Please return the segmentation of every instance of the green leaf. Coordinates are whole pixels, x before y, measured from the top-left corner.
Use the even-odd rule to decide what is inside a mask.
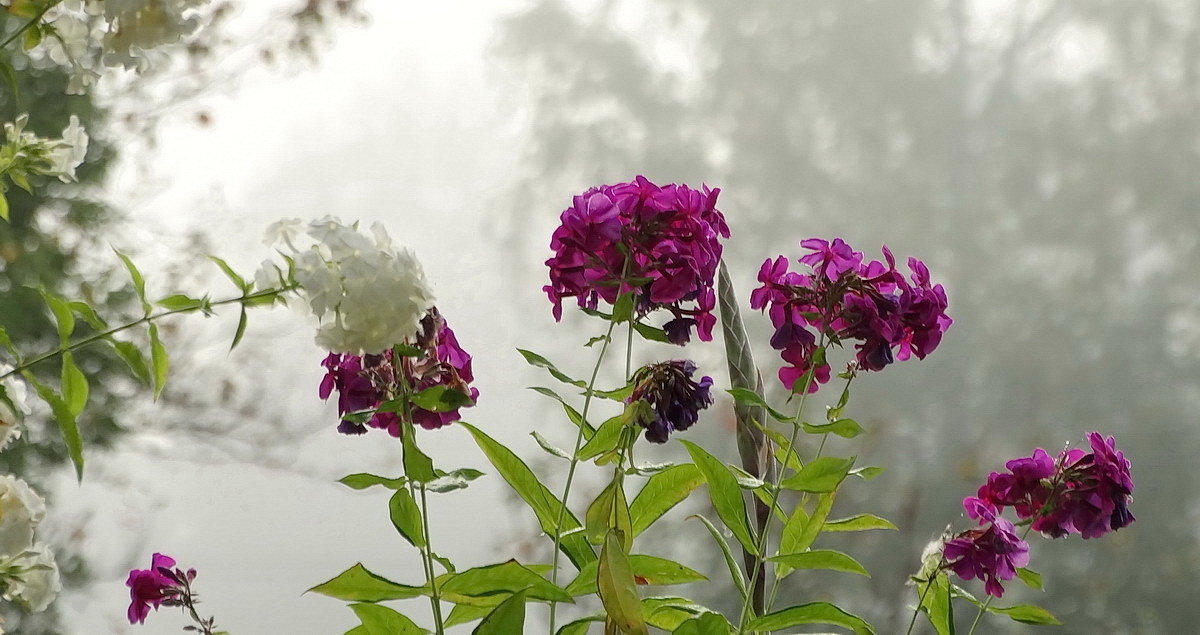
[[[669,468],[650,477],[629,506],[633,536],[640,534],[664,514],[686,498],[695,489],[705,481],[704,476],[694,464],[681,464]]]
[[[638,321],[633,321],[633,329],[645,340],[655,342],[670,343],[666,333],[663,329],[644,324]]]
[[[368,570],[361,563],[357,563],[337,576],[308,590],[338,599],[354,602],[367,602],[371,603],[390,600],[408,599],[430,594],[428,587],[416,587],[393,582]]]
[[[166,349],[159,337],[157,325],[151,323],[148,329],[151,352],[151,363],[153,371],[153,395],[156,401],[163,389],[167,378],[169,366],[169,357]]]
[[[862,426],[852,419],[839,419],[832,422],[824,424],[815,424],[803,423],[802,425],[805,432],[811,434],[827,434],[831,433],[848,439],[859,436],[863,431]]]
[[[1023,604],[1010,607],[1000,607],[988,606],[987,612],[1004,615],[1019,623],[1035,625],[1059,625],[1063,623],[1047,610],[1033,605]]]
[[[763,409],[775,419],[780,422],[787,423],[793,422],[794,418],[784,414],[770,407],[764,398],[751,390],[743,388],[731,388],[726,391],[733,396],[736,403],[747,406]]]
[[[11,353],[15,359],[19,360],[20,356],[6,330],[0,325],[0,345]]]
[[[549,454],[563,459],[570,460],[571,456],[568,452],[554,445],[536,430],[535,430],[530,433],[541,448]]]
[[[526,350],[518,348],[517,350],[523,357],[528,364],[546,369],[554,378],[564,383],[581,388],[587,388],[587,383],[581,380],[574,379],[558,370],[551,362],[544,357],[536,353]]]
[[[793,548],[798,552],[807,550],[823,530],[825,522],[831,510],[837,492],[831,492],[821,495],[813,512],[804,526],[799,538]]]
[[[866,621],[832,604],[824,602],[813,602],[777,611],[752,620],[747,625],[747,631],[766,631],[779,630],[803,624],[819,623],[839,626],[850,629],[857,635],[872,635],[876,632]]]
[[[121,259],[130,275],[136,293],[142,304],[145,315],[150,315],[152,308],[146,298],[145,284],[143,276],[128,256],[118,250],[113,249],[117,256]]]
[[[590,439],[596,430],[589,424],[583,421],[581,414],[554,391],[548,388],[538,386],[534,386],[528,388],[553,399],[560,403],[571,422],[578,427],[582,428],[585,439]]]
[[[389,501],[389,516],[398,533],[411,544],[419,548],[424,548],[426,544],[426,539],[423,528],[421,512],[410,492],[405,489],[397,489]]]
[[[109,339],[119,357],[123,359],[130,369],[134,376],[144,384],[148,386],[152,386],[152,380],[150,372],[143,355],[139,348],[134,344],[130,342],[117,340],[110,337]]]
[[[483,472],[469,468],[461,468],[448,473],[443,473],[437,470],[438,477],[426,484],[426,489],[431,492],[438,493],[443,493],[467,488],[469,482],[483,476]]]
[[[415,431],[412,425],[406,423],[402,428],[403,461],[405,476],[414,481],[421,483],[426,483],[437,478],[431,459],[418,448],[415,441]]]
[[[75,327],[75,319],[69,303],[65,300],[42,288],[41,293],[44,299],[51,311],[56,321],[59,340],[64,346],[68,344]]]
[[[68,303],[72,311],[86,322],[97,331],[102,331],[108,328],[107,324],[94,310],[91,306],[84,302],[80,301],[73,301]]]
[[[602,544],[609,529],[615,529],[623,538],[624,549],[630,549],[633,537],[629,511],[621,479],[614,479],[593,501],[585,513],[585,535],[592,544]]]
[[[642,599],[642,611],[648,624],[654,627],[673,632],[683,623],[699,615],[712,611],[685,598],[679,597],[648,597]]]
[[[798,553],[807,549],[809,545],[802,543],[804,532],[810,519],[802,504],[798,504],[788,518],[783,528],[778,549],[782,553]],[[775,570],[775,579],[782,579],[791,573],[793,569],[785,563],[777,563]]]
[[[752,530],[750,526],[741,491],[736,479],[730,469],[709,453],[695,444],[685,440],[681,440],[696,465],[703,474],[707,483],[710,499],[720,519],[730,529],[746,551],[757,555],[757,548]]]
[[[246,307],[242,306],[240,311],[239,320],[230,348],[231,352],[240,343],[244,336],[248,323],[248,319]]]
[[[184,311],[200,309],[204,307],[209,303],[207,299],[193,298],[185,294],[178,293],[167,296],[159,300],[154,304],[171,311]]]
[[[880,529],[895,530],[899,530],[894,524],[887,520],[871,514],[858,514],[850,517],[827,521],[823,530],[831,532],[844,531],[859,531]]]
[[[835,550],[811,550],[805,552],[780,555],[769,558],[771,561],[785,564],[794,569],[817,569],[838,571],[858,574],[870,577],[869,572],[851,556]]]
[[[411,619],[388,607],[375,604],[358,603],[349,605],[369,635],[422,635],[426,631],[415,624]]]
[[[29,384],[33,386],[41,398],[50,406],[52,414],[57,422],[65,444],[76,471],[77,479],[81,481],[84,467],[84,460],[82,452],[82,440],[75,417],[66,401],[61,397],[50,387],[42,383],[29,371],[22,371],[22,375]]]
[[[747,599],[747,592],[746,580],[740,567],[736,561],[728,544],[724,537],[714,524],[702,515],[694,515],[689,517],[701,520],[713,538],[717,543],[723,555],[732,579],[740,595],[743,602]]]
[[[663,558],[640,554],[627,556],[636,584],[641,585],[671,585],[707,581],[704,575],[679,563]],[[581,569],[576,577],[566,588],[567,592],[573,596],[589,595],[597,592],[598,561],[593,561]]]
[[[538,519],[542,529],[553,541],[560,512],[562,512],[562,525],[561,530],[564,534],[568,531],[581,526],[579,520],[568,510],[564,510],[561,503],[537,478],[525,463],[507,448],[473,426],[460,422],[469,432],[500,475],[531,509]],[[581,533],[561,536],[560,547],[577,568],[596,558],[594,551]]]
[[[8,173],[9,179],[28,193],[33,195],[33,190],[26,176],[25,172],[17,170],[10,170]]]
[[[592,623],[599,622],[604,622],[606,616],[602,613],[596,613],[575,620],[564,625],[557,630],[556,635],[587,635],[589,629]]]
[[[338,482],[356,490],[362,490],[372,486],[380,485],[386,488],[396,490],[403,489],[407,484],[409,480],[404,477],[388,478],[368,473],[354,473],[341,478]]]
[[[524,631],[526,597],[524,591],[518,591],[497,606],[492,612],[488,614],[472,632],[475,635],[508,635]]]
[[[20,96],[19,85],[13,68],[7,59],[0,59],[0,72],[13,96],[14,102],[19,102]],[[1,189],[0,191],[0,218],[8,219],[8,211],[6,202]]]
[[[7,222],[10,220],[10,207],[5,194],[2,189],[0,192],[0,217]],[[11,71],[10,67],[4,66],[5,70]]]
[[[599,561],[597,577],[598,592],[609,619],[620,628],[620,632],[631,635],[648,635],[648,630],[643,617],[631,566],[624,550],[622,538],[615,532],[610,531],[605,538]]]
[[[410,399],[413,404],[420,408],[434,412],[448,412],[472,405],[473,401],[469,395],[444,385],[435,385],[411,395]]]
[[[822,493],[834,491],[846,477],[854,462],[855,458],[825,457],[819,457],[807,463],[799,473],[788,478],[780,483],[780,487],[792,490],[818,493]]]
[[[22,38],[23,40],[23,48],[25,51],[29,51],[35,48],[41,43],[43,36],[43,32],[39,25],[34,25],[24,31]]]
[[[774,444],[774,453],[776,460],[779,464],[786,465],[786,469],[792,470],[794,472],[798,472],[804,467],[797,452],[789,451],[791,447],[788,437],[775,430],[759,426],[764,433]]]
[[[247,284],[243,277],[239,275],[222,259],[215,256],[209,255],[208,258],[218,265],[224,274],[243,292],[248,292],[251,286]]]
[[[954,635],[955,631],[951,595],[951,587],[945,570],[937,570],[931,580],[925,581],[913,578],[919,603],[919,610],[925,614],[931,625],[939,635]]]
[[[849,475],[858,477],[865,481],[870,481],[872,480],[884,472],[886,468],[875,466],[865,466],[863,467],[855,468],[849,471]]]
[[[590,460],[607,452],[614,450],[620,442],[622,433],[627,421],[626,415],[622,414],[613,417],[607,420],[596,430],[594,435],[582,446],[577,454],[577,459],[583,461]]]
[[[73,361],[73,355],[69,352],[63,352],[62,357],[61,382],[62,386],[63,398],[72,416],[77,417],[82,413],[87,402],[89,391],[88,381],[86,377]]]
[[[619,295],[617,300],[613,307],[612,321],[618,324],[623,323],[632,319],[634,303],[634,297],[632,293],[625,292]]]
[[[493,606],[488,605],[456,604],[444,621],[444,626],[448,628],[455,625],[468,623],[482,618],[486,616],[494,610]]]
[[[1038,573],[1032,570],[1025,568],[1017,568],[1016,573],[1017,577],[1024,583],[1031,588],[1037,590],[1043,590],[1043,583],[1042,576]]]
[[[677,635],[727,635],[735,630],[726,618],[718,613],[706,612],[682,623],[672,632]]]
[[[606,335],[598,335],[590,338],[584,345],[586,347],[591,347],[595,344],[601,342],[609,341],[611,339]]]
[[[522,591],[531,599],[549,601],[574,603],[573,598],[565,591],[544,578],[541,574],[513,560],[507,562],[473,568],[456,574],[438,588],[446,594],[470,597],[483,597],[514,593]]]

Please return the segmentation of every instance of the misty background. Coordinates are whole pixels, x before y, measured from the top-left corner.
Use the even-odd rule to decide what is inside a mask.
[[[137,118],[140,107],[160,117],[153,141],[130,144],[106,178],[108,202],[126,217],[101,239],[135,255],[157,291],[223,289],[219,273],[195,265],[214,252],[248,273],[270,254],[258,239],[266,225],[283,216],[382,220],[397,241],[414,247],[463,346],[474,355],[480,404],[463,415],[540,468],[563,476],[527,434],[533,428],[568,446],[574,429],[526,386],[545,383],[512,349],[532,348],[581,375],[595,353],[579,348],[600,326],[572,314],[555,326],[541,287],[549,237],[570,197],[591,186],[634,177],[716,187],[733,235],[724,253],[740,295],[747,298],[762,260],[781,254],[798,257],[800,238],[840,236],[871,258],[885,242],[899,257],[917,256],[947,289],[954,324],[934,355],[856,379],[848,411],[869,433],[832,450],[888,470],[871,484],[849,483],[834,515],[873,512],[893,520],[901,532],[822,537],[822,545],[846,550],[870,569],[873,578],[791,576],[779,602],[832,600],[889,633],[906,627],[913,593],[904,584],[925,544],[962,515],[959,502],[1009,458],[1080,443],[1088,430],[1114,435],[1134,467],[1136,524],[1097,541],[1031,539],[1033,568],[1045,576],[1045,594],[1010,585],[1004,601],[1039,603],[1065,622],[1061,633],[1182,633],[1200,621],[1195,463],[1200,392],[1200,222],[1200,4],[1168,1],[1038,2],[725,2],[529,1],[479,7],[362,2],[368,22],[336,25],[314,63],[273,70],[248,65],[237,82],[193,92],[164,110],[109,94],[113,111]],[[253,315],[244,345],[227,354],[232,318],[181,321],[171,332],[172,381],[159,405],[137,392],[118,413],[128,433],[109,450],[93,450],[82,487],[65,470],[53,478],[52,524],[90,562],[94,580],[59,601],[73,632],[175,633],[184,621],[169,610],[129,629],[123,576],[161,550],[198,569],[203,608],[234,633],[341,632],[357,623],[339,601],[299,593],[358,562],[400,581],[416,580],[418,558],[390,529],[383,494],[351,491],[332,482],[351,471],[399,472],[399,452],[386,436],[337,436],[333,406],[316,399],[321,357],[305,315],[278,310]],[[531,517],[494,474],[434,503],[434,537],[461,567],[549,554]],[[708,536],[686,513],[705,510],[701,495],[690,509],[673,511],[642,548],[710,573],[715,589],[729,586]],[[492,470],[462,429],[422,436],[440,466]],[[721,399],[689,436],[735,462],[730,399]],[[746,312],[764,378],[778,369],[766,316]],[[720,386],[728,385],[719,341],[685,349]],[[728,612],[729,600],[701,586],[678,592]],[[636,362],[679,356],[679,349],[663,346],[636,351]],[[91,268],[113,266],[103,250],[87,259]],[[585,480],[571,499],[581,502],[598,480]],[[121,146],[122,117],[115,119],[109,144]],[[812,401],[814,414],[832,397],[829,388]],[[992,617],[989,632],[1011,628]],[[663,458],[687,456],[671,445]]]

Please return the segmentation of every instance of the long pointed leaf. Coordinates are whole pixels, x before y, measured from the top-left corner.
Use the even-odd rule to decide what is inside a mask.
[[[757,554],[755,539],[749,523],[741,490],[732,471],[712,455],[695,444],[685,440],[681,441],[697,466],[705,476],[711,501],[720,519],[730,529],[746,551]]]

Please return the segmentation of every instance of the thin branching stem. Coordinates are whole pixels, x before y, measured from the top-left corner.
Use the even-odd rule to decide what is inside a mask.
[[[4,48],[21,36],[29,29],[38,23],[41,19],[50,9],[58,4],[62,0],[52,0],[39,10],[32,18],[13,33],[0,44],[0,48]]]

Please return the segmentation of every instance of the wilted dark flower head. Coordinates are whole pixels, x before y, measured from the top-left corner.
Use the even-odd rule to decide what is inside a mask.
[[[564,210],[550,245],[555,255],[546,261],[551,283],[543,287],[554,307],[555,320],[561,319],[563,298],[575,297],[580,308],[597,309],[600,300],[614,305],[621,293],[632,292],[635,297],[634,311],[638,317],[659,308],[666,308],[674,317],[663,326],[671,342],[681,345],[689,341],[693,327],[702,341],[709,341],[716,319],[712,312],[715,307],[714,279],[722,251],[719,237],[730,237],[723,215],[714,207],[720,190],[703,186],[699,191],[677,184],[658,186],[640,175],[631,182],[593,188],[573,199],[572,206]]]
[[[712,378],[704,375],[697,383],[693,378],[696,366],[691,360],[673,360],[645,366],[637,370],[633,375],[634,388],[626,403],[642,401],[649,405],[652,416],[642,418],[639,422],[645,429],[645,439],[657,443],[665,443],[672,431],[686,430],[698,420],[699,412],[714,403],[711,392]]]
[[[420,352],[416,355],[395,355],[392,349],[377,355],[343,355],[332,353],[322,362],[327,371],[319,390],[321,399],[328,399],[337,389],[339,415],[376,409],[406,392],[416,393],[439,385],[469,396],[472,406],[479,395],[478,389],[468,385],[473,381],[470,355],[463,350],[441,314],[434,308],[429,311],[421,322],[421,328],[410,345]],[[392,436],[399,437],[401,433],[401,421],[396,412],[379,411],[363,424],[344,418],[337,429],[344,434],[361,434],[366,432],[366,426],[387,430]],[[409,410],[413,422],[427,429],[435,429],[449,424],[461,418],[457,409],[437,413],[411,404]]]
[[[831,376],[829,365],[814,360],[819,335],[833,343],[856,339],[857,367],[877,372],[896,360],[906,360],[914,355],[922,359],[934,350],[952,321],[945,313],[947,301],[942,285],[931,285],[928,270],[922,262],[914,258],[908,260],[909,278],[897,271],[893,254],[883,247],[884,260],[864,263],[862,253],[855,251],[840,238],[829,241],[812,237],[799,244],[810,252],[797,260],[810,269],[804,273],[790,272],[787,259],[782,255],[764,262],[758,275],[761,286],[751,293],[751,308],[767,310],[776,330],[770,342],[788,364],[779,371],[780,381],[790,389],[802,391],[795,383],[812,369],[814,377],[807,390],[812,393]]]

